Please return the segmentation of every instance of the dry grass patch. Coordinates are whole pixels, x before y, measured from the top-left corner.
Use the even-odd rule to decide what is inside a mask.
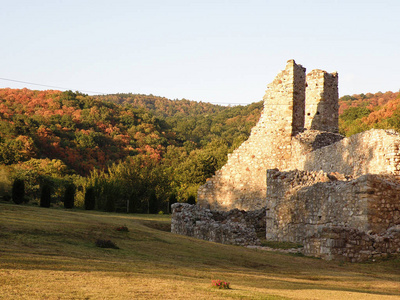
[[[159,229],[169,227],[171,217],[164,215],[128,215],[76,210],[48,209],[30,206],[20,206],[9,204],[0,204],[0,299],[281,299],[400,299],[400,258],[372,263],[356,264],[329,262],[315,259],[213,243],[177,235]],[[210,281],[215,279],[230,281],[232,290],[213,289]],[[95,244],[96,239],[112,240],[120,249],[98,248]],[[129,227],[129,232],[120,232],[114,229],[122,225]]]

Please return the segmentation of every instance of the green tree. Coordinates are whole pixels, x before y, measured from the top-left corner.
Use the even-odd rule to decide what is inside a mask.
[[[24,202],[25,200],[25,185],[24,180],[20,179],[16,178],[18,179],[15,179],[13,184],[12,187],[12,199],[15,204],[20,204]]]
[[[187,203],[190,204],[194,205],[196,204],[196,200],[195,196],[191,195],[190,195],[187,200]]]
[[[152,191],[150,192],[149,201],[149,212],[150,214],[154,214],[158,213],[159,207],[159,201],[155,192],[156,191]]]
[[[353,121],[360,118],[368,116],[371,112],[368,108],[364,107],[350,107],[343,112],[340,117],[343,121]]]
[[[86,210],[93,210],[95,207],[95,192],[93,187],[89,187],[86,189],[84,201],[84,206]]]
[[[171,206],[175,203],[177,203],[177,197],[175,193],[172,193],[169,197],[168,199],[169,209],[168,213],[172,213],[172,210]]]
[[[65,189],[64,198],[64,208],[68,209],[72,209],[74,207],[75,195],[75,186],[72,184],[68,184]]]
[[[41,190],[40,202],[40,206],[42,207],[49,208],[51,203],[51,198],[52,188],[50,184],[46,182],[44,183],[43,184]]]
[[[114,199],[115,200],[111,195],[107,195],[106,198],[104,210],[107,212],[114,212],[115,210],[115,203]]]

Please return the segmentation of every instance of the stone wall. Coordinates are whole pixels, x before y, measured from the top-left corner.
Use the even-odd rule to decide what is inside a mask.
[[[241,146],[228,156],[228,161],[207,183],[199,188],[197,200],[198,206],[221,210],[229,210],[235,208],[247,210],[258,209],[264,206],[266,191],[265,181],[266,177],[265,172],[267,168],[285,168],[291,157],[291,138],[293,133],[303,130],[304,123],[305,69],[290,59],[285,69],[278,74],[273,82],[269,85],[266,93],[263,112],[257,124],[251,131],[250,137]]]
[[[328,173],[336,172],[353,176],[360,176],[364,174],[391,174],[400,177],[400,135],[392,130],[381,130],[373,129],[347,138],[335,133],[312,130],[307,130],[292,137],[286,146],[277,146],[273,152],[272,144],[260,138],[250,138],[245,142],[233,153],[229,157],[228,163],[220,170],[216,172],[215,176],[198,190],[198,202],[200,206],[223,210],[236,208],[248,210],[260,208],[265,206],[266,187],[266,177],[262,173],[269,168],[278,168],[282,170],[290,170],[294,169],[314,171],[321,170]],[[279,159],[274,152],[281,152]],[[273,162],[274,158],[279,162]]]
[[[264,109],[258,122],[251,132],[249,139],[230,155],[226,164],[198,190],[198,208],[177,206],[173,218],[173,227],[175,232],[218,242],[237,244],[252,244],[254,235],[248,220],[243,223],[233,222],[229,211],[222,219],[220,213],[208,209],[223,211],[236,209],[234,215],[243,210],[261,209],[267,205],[266,236],[268,240],[297,242],[304,245],[306,254],[330,259],[339,257],[351,261],[357,261],[400,252],[400,180],[400,135],[393,130],[372,130],[345,138],[338,134],[338,74],[313,69],[306,77],[304,68],[291,60],[268,87],[264,99]],[[247,234],[251,240],[241,240]]]
[[[228,161],[214,176],[198,189],[197,204],[202,207],[222,210],[239,209],[250,210],[264,207],[266,194],[266,170],[276,168],[283,170],[297,169],[314,171],[335,172],[356,176],[370,173],[377,174],[393,174],[400,177],[400,137],[396,132],[384,130],[371,130],[345,139],[338,134],[338,73],[330,73],[315,69],[305,76],[305,68],[289,59],[285,69],[278,74],[268,88],[264,97],[264,108],[258,123],[252,130],[248,140],[228,156]]]
[[[374,174],[392,174],[398,176],[400,175],[400,153],[399,151],[400,137],[397,132],[390,130],[380,130],[374,129],[351,136],[331,145],[310,152],[303,156],[297,157],[291,169],[297,169],[315,171],[322,170],[325,172],[337,172],[354,176],[358,176],[369,173]]]
[[[310,129],[331,132],[338,133],[338,121],[339,117],[338,112],[339,107],[338,102],[338,75],[336,72],[331,74],[321,70],[312,70],[307,76],[306,80],[307,82],[306,95],[305,128]]]
[[[385,258],[391,255],[400,253],[400,225],[391,227],[385,234],[372,234],[352,228],[344,227],[321,227],[317,233],[311,236],[305,238],[304,243],[303,254],[307,256],[313,256],[328,260],[334,260],[354,262],[360,262],[368,260],[372,260],[378,258]]]
[[[226,212],[203,209],[196,205],[192,205],[184,203],[177,203],[172,205],[172,211],[171,232],[179,234],[219,243],[237,245],[259,245],[260,242],[257,236],[257,232],[265,232],[265,209],[253,211],[241,211],[236,209]]]
[[[252,130],[249,139],[245,142],[229,156],[226,164],[204,185],[198,189],[198,204],[202,207],[207,207],[220,210],[227,210],[235,208],[248,210],[264,207],[266,192],[265,182],[266,178],[265,171],[269,168],[290,169],[293,165],[293,161],[299,161],[298,148],[291,149],[298,144],[299,140],[293,141],[293,137],[304,132],[306,104],[306,81],[305,68],[297,64],[293,60],[289,60],[285,69],[279,73],[271,84],[269,84],[264,99],[264,108],[259,121]],[[319,71],[312,71],[308,77],[312,80],[312,86],[318,86],[318,90],[313,95],[310,105],[319,109],[322,116],[331,115],[330,105],[337,100],[337,75]],[[326,125],[311,113],[320,114],[317,110],[309,112],[308,120],[314,127],[331,129],[333,132],[337,132],[337,117],[332,117]],[[341,139],[341,136],[325,132],[325,135],[335,135],[334,140]],[[319,130],[317,136],[323,136]],[[331,139],[324,139],[325,143]]]
[[[282,172],[275,170],[267,170],[267,211],[266,234],[267,240],[296,242],[304,244],[305,254],[330,259],[343,259],[353,261],[360,261],[366,258],[376,257],[380,253],[400,253],[399,240],[400,215],[400,185],[395,176],[387,175],[375,175],[369,174],[354,178],[337,173],[326,173],[322,171],[297,171]],[[387,239],[393,235],[393,239]]]
[[[305,69],[300,65],[296,64],[294,60],[288,60],[285,70],[281,71],[267,87],[266,93],[263,98],[264,102],[264,110],[262,115],[267,118],[267,123],[264,124],[268,134],[274,133],[283,136],[288,137],[290,143],[290,137],[295,134],[304,130],[305,106],[305,90],[306,86],[305,75]],[[271,140],[270,142],[275,142]]]

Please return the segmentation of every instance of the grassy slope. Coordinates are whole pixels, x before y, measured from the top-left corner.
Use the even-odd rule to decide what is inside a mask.
[[[213,243],[177,235],[155,229],[168,227],[170,221],[168,216],[110,214],[77,210],[47,209],[30,206],[19,206],[2,203],[0,209],[0,299],[228,299],[400,299],[400,259],[361,264],[351,264],[325,261]],[[119,246],[120,250],[96,248],[94,243],[97,238],[110,239]],[[211,279],[223,279],[231,282],[231,290],[218,290],[210,287]],[[115,227],[125,225],[131,230],[127,233],[115,231]]]

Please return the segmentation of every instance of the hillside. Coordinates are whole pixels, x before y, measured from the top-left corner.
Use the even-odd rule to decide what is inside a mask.
[[[263,104],[259,102],[244,106],[227,107],[186,100],[173,100],[150,95],[120,94],[95,97],[69,91],[63,92],[51,90],[39,91],[24,89],[0,89],[0,172],[3,179],[0,183],[0,196],[10,197],[10,184],[17,178],[25,180],[27,201],[39,201],[42,186],[51,185],[54,203],[61,202],[66,185],[73,184],[76,188],[76,205],[82,207],[86,190],[94,188],[97,199],[96,209],[113,211],[149,212],[151,201],[154,211],[168,211],[167,201],[184,201],[196,195],[198,187],[214,174],[227,161],[227,155],[248,138],[251,129],[259,119]],[[400,129],[399,93],[386,92],[373,94],[345,96],[340,99],[340,133],[349,135],[372,128]]]
[[[117,94],[113,94],[97,96],[93,97],[97,99],[107,101],[126,106],[130,105],[134,107],[139,107],[149,111],[156,116],[160,118],[172,117],[173,116],[190,117],[207,114],[211,114],[225,110],[225,106],[216,105],[209,103],[192,101],[185,99],[177,100],[179,99],[173,100],[163,97],[151,95],[125,93],[121,93]]]
[[[37,91],[25,89],[0,89],[0,162],[4,174],[8,173],[11,182],[16,178],[24,179],[27,187],[27,200],[39,199],[41,187],[47,183],[51,185],[56,199],[61,199],[64,187],[72,182],[78,190],[78,204],[82,206],[85,191],[91,187],[95,188],[99,203],[99,208],[104,209],[107,201],[111,201],[109,211],[126,209],[126,201],[131,201],[133,211],[149,211],[148,203],[151,196],[155,196],[160,210],[167,210],[163,203],[171,196],[183,201],[196,194],[197,187],[201,184],[225,163],[227,154],[247,138],[251,128],[257,122],[262,104],[258,103],[246,106],[225,107],[185,100],[170,100],[158,97],[139,95],[137,99],[144,101],[136,103],[129,100],[113,102],[105,97],[94,97],[79,93],[54,91]],[[0,195],[6,195],[8,191],[0,191]]]
[[[400,92],[387,92],[385,93],[379,92],[374,94],[369,93],[350,96],[344,96],[339,99],[340,129],[341,133],[347,136],[373,128],[382,129],[394,129],[400,132]]]
[[[237,147],[243,140],[247,139],[251,129],[255,125],[259,118],[263,106],[262,101],[243,106],[242,105],[231,107],[216,105],[208,103],[192,101],[184,99],[180,100],[171,100],[166,98],[151,95],[131,94],[112,94],[110,95],[96,96],[95,98],[129,107],[141,108],[147,110],[157,117],[165,121],[171,129],[181,140],[194,142],[196,144],[203,146],[215,139],[223,139],[229,146],[233,145]]]
[[[400,295],[400,258],[359,264],[322,261],[318,259],[212,243],[162,231],[156,228],[168,230],[169,216],[115,214],[77,210],[49,209],[0,203],[0,282],[1,288],[0,299],[347,299],[398,299]],[[210,281],[217,279],[230,281],[231,290],[212,289]],[[94,245],[97,239],[112,240],[120,249],[99,248]],[[115,229],[123,225],[127,226],[130,232],[120,232]]]
[[[78,174],[87,175],[92,169],[104,169],[112,163],[138,153],[150,152],[155,156],[160,156],[163,148],[175,144],[175,135],[169,131],[167,127],[150,113],[140,109],[122,107],[108,102],[100,101],[86,95],[72,92],[48,91],[36,91],[25,89],[0,89],[0,127],[1,133],[0,156],[0,162],[7,165],[29,160],[31,158],[42,158],[59,159]]]

